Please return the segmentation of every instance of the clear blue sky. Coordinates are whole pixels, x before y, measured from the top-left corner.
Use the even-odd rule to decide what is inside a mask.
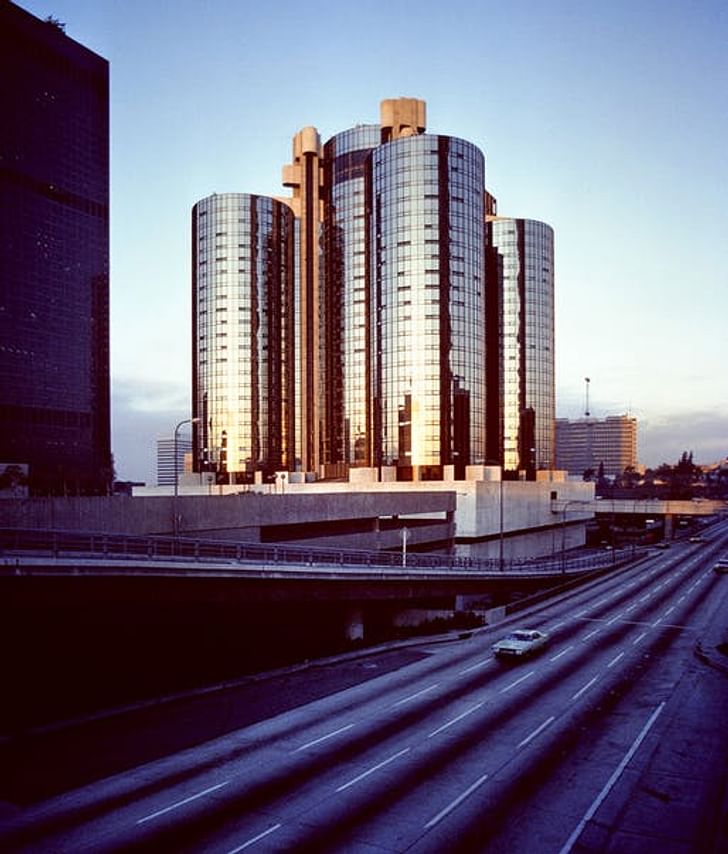
[[[111,62],[112,154],[112,360],[113,446],[119,478],[154,481],[155,440],[190,413],[190,208],[201,197],[224,190],[282,196],[281,166],[289,161],[291,136],[305,125],[316,125],[323,138],[360,122],[377,122],[380,99],[407,95],[427,101],[429,131],[464,137],[485,151],[488,187],[497,197],[501,214],[546,220],[556,235],[557,415],[577,418],[584,409],[584,376],[591,377],[591,412],[598,417],[629,412],[639,417],[639,458],[648,465],[675,461],[686,448],[702,463],[728,456],[728,4],[723,0],[523,0],[511,3],[470,0],[370,0],[366,3],[272,0],[23,0],[20,5],[42,18],[52,14],[65,23],[67,33]]]

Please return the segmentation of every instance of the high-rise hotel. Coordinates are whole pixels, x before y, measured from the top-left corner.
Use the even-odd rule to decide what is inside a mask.
[[[343,477],[350,468],[369,468],[382,480],[425,480],[465,477],[467,466],[495,463],[528,476],[553,464],[554,374],[553,319],[553,232],[542,223],[496,217],[494,199],[486,192],[485,159],[478,147],[460,138],[426,133],[425,102],[402,97],[382,102],[380,124],[360,125],[335,135],[322,146],[316,128],[306,127],[294,137],[292,162],[283,169],[283,183],[292,190],[292,198],[274,199],[230,193],[209,196],[193,206],[193,461],[197,470],[214,470],[221,481],[244,482],[284,470]]]

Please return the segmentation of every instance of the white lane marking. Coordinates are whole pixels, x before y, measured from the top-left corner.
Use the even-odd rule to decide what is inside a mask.
[[[588,608],[581,611],[576,614],[574,614],[574,618],[576,619],[581,617],[585,615],[589,610],[589,608]]]
[[[635,604],[632,605],[625,609],[625,614],[629,613],[634,610],[637,606],[636,602]]]
[[[638,636],[633,642],[633,645],[636,645],[638,643],[646,636],[646,632],[644,632]]]
[[[653,712],[646,724],[635,740],[632,745],[599,794],[595,799],[565,844],[560,850],[558,854],[568,854],[577,840],[586,825],[593,817],[612,789],[638,749],[649,731],[652,727],[665,706],[664,700]]]
[[[548,660],[551,662],[553,662],[557,660],[564,655],[573,648],[573,645],[570,645],[570,646],[563,650],[559,653],[553,657]]]
[[[651,624],[651,627],[654,628],[661,622],[662,618],[660,616],[655,622]]]
[[[666,610],[663,615],[663,617],[667,617],[669,614],[675,610],[675,606],[672,606]]]
[[[598,679],[598,677],[594,677],[579,690],[571,699],[573,701],[577,699],[587,691]]]
[[[215,785],[164,808],[137,820],[136,825],[144,823],[202,797],[211,792],[220,789],[230,782],[226,781],[219,784]]]
[[[560,621],[551,626],[551,631],[553,631],[559,628],[564,625],[565,621]]]
[[[484,705],[484,701],[481,701],[466,711],[444,724],[428,735],[428,738],[432,738],[466,717]]]
[[[504,688],[498,692],[502,694],[510,690],[514,687],[521,683],[525,680],[534,675],[535,671],[531,671],[526,674]]]
[[[622,613],[621,612],[609,620],[604,624],[608,626],[612,624],[622,617]]]
[[[423,828],[429,829],[438,823],[456,808],[480,786],[487,780],[489,774],[485,774],[477,780],[457,798],[453,801],[427,823]]]
[[[640,598],[639,602],[644,602],[648,600],[652,594],[649,593]]]
[[[596,635],[599,631],[599,629],[598,628],[587,634],[583,639],[583,640],[587,640],[591,638]]]
[[[335,736],[352,728],[355,725],[352,723],[307,743],[297,748],[294,752],[299,752],[308,749],[308,748],[327,740]]]
[[[338,793],[354,785],[397,759],[410,751],[409,746],[385,760],[379,763],[351,780],[343,784],[336,789]]]
[[[490,659],[486,659],[468,667],[460,671],[458,675],[463,675],[480,668],[488,664],[493,660]]]
[[[439,686],[439,682],[432,685],[417,692],[394,703],[392,707],[394,708],[409,702],[435,689]]]
[[[226,853],[228,854],[235,854],[254,844],[271,833],[283,826],[279,823],[269,828],[265,831],[250,839],[241,845]]]
[[[684,601],[686,597],[687,596],[683,595],[677,600],[678,604]]]
[[[529,743],[533,739],[537,736],[549,725],[555,720],[555,716],[551,716],[545,721],[541,725],[518,744],[516,749],[519,749]]]
[[[620,660],[625,654],[624,652],[620,652],[606,667],[610,668]]]

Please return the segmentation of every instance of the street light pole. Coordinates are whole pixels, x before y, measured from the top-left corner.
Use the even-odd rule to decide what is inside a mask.
[[[177,496],[178,498],[178,436],[180,428],[186,424],[192,424],[199,423],[200,418],[196,417],[182,420],[175,426],[174,433],[174,457],[173,461],[174,471],[174,486],[173,509],[173,528],[174,536],[177,537],[178,533]]]
[[[503,495],[503,471],[501,466],[499,485],[499,569],[502,573],[504,570],[504,518]]]

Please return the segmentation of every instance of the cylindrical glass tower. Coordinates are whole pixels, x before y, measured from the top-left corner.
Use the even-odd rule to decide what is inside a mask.
[[[554,335],[554,243],[552,227],[535,220],[494,217],[487,223],[488,241],[501,257],[502,285],[500,367],[503,465],[506,470],[521,470],[531,474],[537,470],[552,469],[554,465],[555,372]]]
[[[372,316],[371,347],[373,464],[397,467],[398,479],[435,479],[443,477],[443,466],[454,465],[456,477],[463,477],[465,466],[485,461],[484,213],[483,209],[484,157],[474,145],[456,138],[423,134],[399,139],[378,147],[371,155],[367,197],[369,231],[367,257]]]
[[[327,428],[325,462],[362,466],[371,465],[371,442],[367,427],[369,420],[370,303],[366,279],[365,175],[369,153],[380,144],[381,132],[379,125],[362,125],[337,134],[324,145],[324,252],[326,275],[326,349]]]
[[[258,470],[268,476],[278,469],[292,468],[294,421],[294,215],[287,205],[270,198],[238,193],[215,194],[199,201],[192,210],[193,417],[200,420],[193,425],[193,463],[195,471],[213,471],[219,482],[251,482]]]

